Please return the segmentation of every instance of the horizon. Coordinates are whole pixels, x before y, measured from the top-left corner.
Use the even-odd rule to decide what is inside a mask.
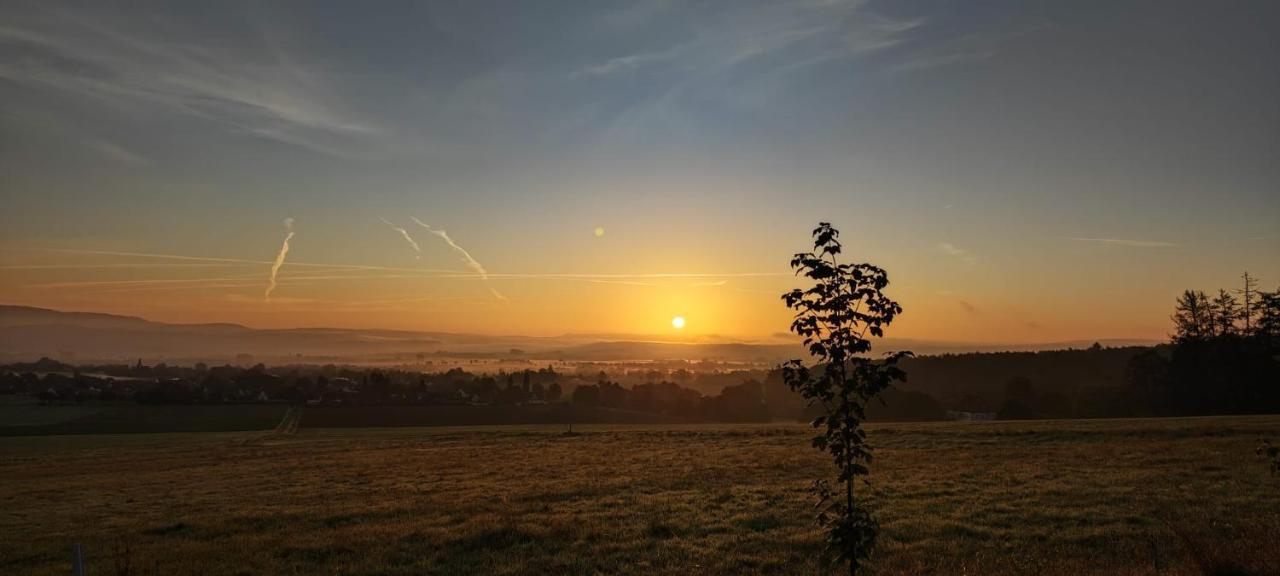
[[[114,313],[173,323],[232,323],[261,328],[326,327],[544,336],[592,333],[766,339],[784,331],[791,317],[779,296],[800,284],[786,264],[819,221],[843,230],[847,261],[881,265],[892,281],[887,290],[905,309],[887,336],[913,340],[1015,344],[1120,339],[1165,340],[1171,332],[1168,310],[1183,289],[1237,289],[1246,270],[1268,291],[1280,284],[1280,219],[1276,36],[1262,24],[1279,16],[1276,4],[1257,3],[1230,10],[1195,2],[1064,5],[1005,2],[975,7],[936,2],[674,3],[519,6],[400,4],[374,14],[337,1],[289,7],[226,2],[217,11],[195,6],[8,3],[1,8],[0,137],[6,209],[0,217],[0,300],[47,308]]]
[[[796,346],[800,351],[800,339],[792,334],[780,333],[752,339],[732,337],[718,334],[648,333],[567,332],[543,335],[496,332],[450,332],[425,329],[394,329],[366,326],[341,326],[307,325],[274,328],[231,322],[163,322],[141,316],[88,310],[64,310],[16,304],[0,303],[0,313],[6,308],[18,308],[62,314],[87,314],[139,320],[171,326],[231,326],[257,331],[289,331],[332,330],[378,332],[382,331],[460,336],[480,336],[494,338],[522,338],[546,340],[577,338],[593,338],[595,343],[637,344],[650,343],[694,345]],[[987,353],[1007,351],[1049,351],[1069,349],[1070,346],[1100,344],[1105,347],[1152,346],[1169,343],[1171,339],[1112,338],[1025,342],[940,340],[887,337],[880,340],[885,345],[905,345],[918,344],[943,350],[922,353],[926,355],[957,353]]]

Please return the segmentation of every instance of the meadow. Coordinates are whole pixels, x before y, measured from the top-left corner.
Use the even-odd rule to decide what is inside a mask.
[[[273,431],[111,435],[95,434],[0,438],[0,574],[64,575],[70,572],[69,546],[83,543],[90,574],[238,575],[265,574],[816,574],[819,570],[820,534],[812,523],[811,481],[830,469],[826,456],[808,447],[809,430],[800,425],[582,425],[566,436],[563,426],[524,426],[344,429],[310,428],[305,411],[300,421]],[[881,540],[870,568],[876,574],[1280,574],[1280,482],[1253,453],[1261,438],[1280,439],[1280,417],[1216,417],[1184,419],[878,424],[869,432],[877,450],[869,485],[861,488],[882,523]]]

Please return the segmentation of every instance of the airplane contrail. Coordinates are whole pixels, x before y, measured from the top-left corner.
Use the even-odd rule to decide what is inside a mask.
[[[421,252],[420,247],[411,236],[406,229],[396,226],[386,219],[380,217],[379,219],[388,226],[399,233],[409,244],[415,252],[415,258],[420,260]]]
[[[271,294],[276,287],[276,277],[279,270],[282,266],[286,256],[290,248],[289,242],[294,235],[292,227],[293,223],[293,218],[289,217],[283,220],[287,233],[284,239],[282,246],[270,270],[269,282],[264,295],[264,300],[269,302]]]
[[[489,279],[488,274],[484,267],[468,253],[469,252],[452,240],[444,230],[437,230],[433,229],[428,225],[416,218],[411,216],[411,220],[445,242],[460,256],[462,261],[476,272],[487,285]],[[492,286],[488,286],[489,290],[496,298],[505,302],[509,300]]]

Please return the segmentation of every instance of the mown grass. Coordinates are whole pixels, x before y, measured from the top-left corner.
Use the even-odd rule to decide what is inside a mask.
[[[582,433],[567,437],[560,427],[529,427],[307,430],[294,434],[249,433],[0,438],[0,574],[67,574],[69,545],[84,543],[92,574],[108,574],[126,546],[134,574],[813,574],[819,570],[820,535],[813,526],[809,483],[829,468],[824,456],[808,447],[809,430],[791,425],[577,427]],[[869,488],[862,489],[883,524],[881,543],[871,566],[876,574],[1280,574],[1280,483],[1252,453],[1260,437],[1280,438],[1280,417],[1194,419],[878,425],[870,433],[878,449]]]

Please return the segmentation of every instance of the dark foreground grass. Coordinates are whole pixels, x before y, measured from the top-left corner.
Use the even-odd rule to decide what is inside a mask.
[[[0,436],[36,436],[82,434],[124,434],[169,432],[212,432],[270,430],[277,426],[289,407],[281,404],[207,405],[144,405],[123,402],[107,404],[90,404],[79,406],[0,405]]]
[[[133,574],[779,574],[815,574],[821,537],[811,525],[810,481],[829,468],[823,456],[808,447],[808,430],[798,426],[590,427],[570,437],[557,428],[309,430],[296,435],[258,433],[0,438],[0,574],[68,574],[68,546],[83,542],[93,575],[111,574],[126,558]],[[877,574],[1280,574],[1280,483],[1252,453],[1261,437],[1280,438],[1280,417],[1202,419],[883,425],[871,429],[878,451],[868,495],[884,527],[872,569]]]

